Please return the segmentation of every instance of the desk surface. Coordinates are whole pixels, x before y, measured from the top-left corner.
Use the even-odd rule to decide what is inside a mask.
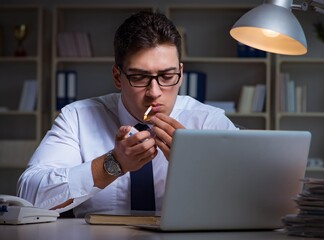
[[[86,240],[93,239],[97,240],[104,239],[121,239],[154,240],[209,240],[213,239],[222,240],[254,240],[258,239],[267,240],[295,240],[310,239],[308,238],[294,237],[288,236],[281,232],[269,231],[262,231],[228,232],[224,231],[206,232],[193,232],[171,233],[165,233],[142,230],[126,226],[91,225],[85,223],[84,219],[58,219],[56,222],[48,223],[21,225],[0,225],[0,240],[8,240],[31,239],[36,240],[40,239],[44,240],[71,240],[75,239],[80,240]]]

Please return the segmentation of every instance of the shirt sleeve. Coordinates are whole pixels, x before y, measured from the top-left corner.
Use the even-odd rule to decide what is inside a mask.
[[[46,135],[33,155],[26,170],[21,176],[18,182],[18,195],[34,204],[34,206],[47,209],[50,209],[73,198],[73,203],[63,209],[58,209],[58,212],[63,212],[73,208],[91,197],[100,190],[94,186],[91,168],[91,161],[84,162],[80,153],[78,135],[78,127],[76,121],[75,113],[64,107],[61,114],[56,119],[51,130]]]

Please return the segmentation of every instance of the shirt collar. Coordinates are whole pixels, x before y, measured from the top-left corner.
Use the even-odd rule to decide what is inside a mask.
[[[129,125],[133,126],[138,123],[138,119],[137,121],[127,110],[122,101],[122,99],[120,95],[118,102],[118,115],[121,126]]]

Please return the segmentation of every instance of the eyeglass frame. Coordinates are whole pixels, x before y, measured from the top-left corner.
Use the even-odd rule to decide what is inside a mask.
[[[164,87],[170,87],[174,86],[178,84],[182,75],[181,72],[173,73],[163,73],[155,75],[139,74],[127,74],[121,67],[117,65],[118,69],[119,67],[120,72],[124,74],[129,83],[131,87],[140,88],[142,88],[150,86],[151,83],[154,78],[157,82],[159,86]],[[165,74],[171,74],[176,75],[178,76],[178,80],[174,83],[170,85],[161,85],[158,78]],[[148,85],[138,86],[134,86],[129,78],[132,76],[142,76],[150,78],[147,84]]]

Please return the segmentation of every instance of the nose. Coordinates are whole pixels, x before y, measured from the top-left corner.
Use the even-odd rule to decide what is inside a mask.
[[[147,86],[146,93],[146,95],[152,98],[158,98],[162,93],[161,89],[156,79],[154,79],[156,78],[152,79],[149,86]]]

